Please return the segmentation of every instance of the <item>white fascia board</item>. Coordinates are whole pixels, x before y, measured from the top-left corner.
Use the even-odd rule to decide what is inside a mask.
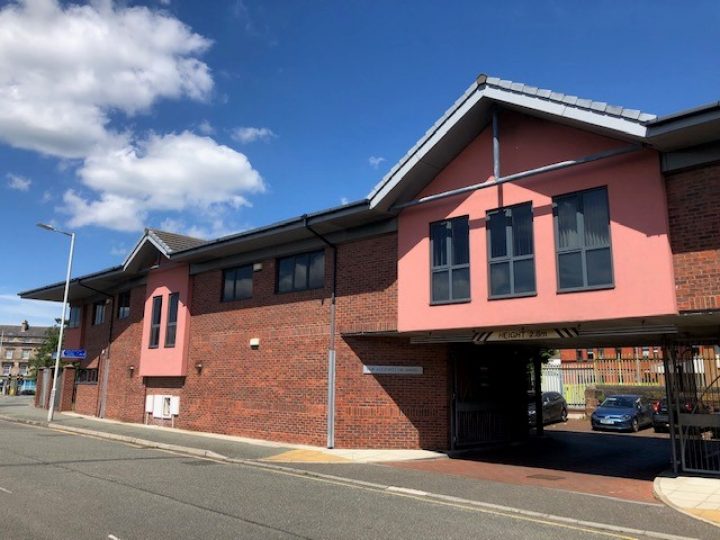
[[[610,130],[635,137],[645,137],[647,129],[644,125],[621,118],[593,111],[518,93],[509,92],[494,88],[488,88],[483,92],[487,97],[499,102],[509,104],[555,116],[574,120],[578,122]]]
[[[149,242],[163,255],[167,258],[169,257],[165,249],[158,241],[153,238],[149,234],[145,234],[136,245],[135,247],[125,260],[123,264],[123,271],[127,270],[129,265],[145,244],[145,243]]]
[[[385,198],[402,180],[404,177],[447,133],[483,96],[486,90],[476,92],[467,99],[447,118],[441,124],[430,137],[424,140],[422,138],[414,147],[420,146],[409,158],[405,157],[392,169],[387,178],[382,181],[369,196],[370,204],[370,209],[377,207],[381,200]]]

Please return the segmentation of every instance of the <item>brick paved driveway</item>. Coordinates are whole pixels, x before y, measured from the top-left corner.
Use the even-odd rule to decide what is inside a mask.
[[[469,452],[453,458],[397,463],[392,466],[521,485],[532,485],[654,503],[652,481],[659,473],[670,468],[670,446],[667,434],[655,434],[651,428],[635,434],[592,432],[588,421],[571,421],[546,427],[546,436],[540,439],[532,438],[525,444],[499,449]]]

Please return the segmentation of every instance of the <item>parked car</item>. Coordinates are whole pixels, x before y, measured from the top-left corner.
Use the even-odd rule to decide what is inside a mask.
[[[591,415],[592,430],[606,429],[615,430],[626,430],[636,432],[644,427],[652,425],[652,418],[653,410],[648,400],[641,395],[614,395],[606,398],[603,402]]]
[[[653,427],[656,432],[665,431],[669,431],[669,414],[667,402],[667,398],[663,398],[653,404]],[[712,408],[694,397],[681,399],[680,404],[680,412],[687,414],[691,413],[710,414],[713,412]],[[720,433],[720,430],[713,430],[713,434],[717,438],[716,433]],[[674,417],[677,423],[677,413]]]
[[[24,380],[18,387],[18,395],[35,395],[36,391],[36,380],[32,379],[33,380]]]
[[[563,396],[557,392],[542,392],[542,405],[543,423],[546,424],[557,422],[563,422],[567,421],[568,415],[567,403]],[[535,397],[533,393],[528,396],[528,418],[530,426],[535,426],[536,422],[536,412]]]

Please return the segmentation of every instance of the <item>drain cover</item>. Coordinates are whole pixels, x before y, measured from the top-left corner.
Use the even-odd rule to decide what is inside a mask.
[[[545,474],[533,474],[535,475],[531,475],[527,476],[527,478],[544,480],[555,481],[564,479],[564,477],[560,476]]]

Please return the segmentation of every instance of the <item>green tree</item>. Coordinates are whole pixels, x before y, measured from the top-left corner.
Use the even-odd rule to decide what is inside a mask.
[[[43,342],[37,350],[35,355],[31,363],[32,368],[36,371],[43,368],[53,366],[54,364],[53,354],[56,352],[59,338],[59,326],[51,326],[46,332]]]

